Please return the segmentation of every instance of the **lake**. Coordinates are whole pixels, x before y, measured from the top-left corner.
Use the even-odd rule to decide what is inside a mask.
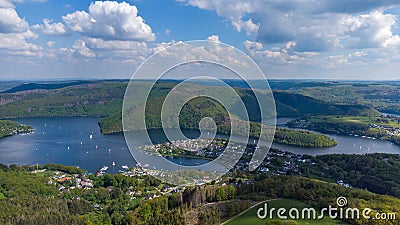
[[[53,163],[75,166],[78,166],[91,172],[97,171],[105,165],[109,167],[108,172],[116,173],[125,165],[131,167],[137,164],[130,153],[125,141],[123,134],[102,135],[100,132],[97,118],[72,117],[70,118],[38,118],[16,119],[14,121],[31,126],[35,129],[35,133],[16,135],[0,139],[0,163],[8,165],[12,164],[25,165]],[[185,165],[195,165],[204,164],[208,162],[207,160],[182,158],[173,158],[168,160]],[[143,143],[145,132],[134,132],[134,143],[139,148]],[[161,131],[150,131],[154,140],[160,143],[166,140]],[[195,132],[189,132],[189,136],[195,136]],[[115,162],[115,166],[111,165]]]
[[[125,165],[131,167],[137,165],[127,147],[123,134],[101,135],[97,118],[90,118],[72,117],[70,118],[37,118],[17,119],[13,121],[34,127],[35,132],[30,134],[17,135],[0,139],[0,163],[9,165],[14,163],[20,165],[25,165],[55,163],[74,166],[78,166],[91,172],[98,170],[105,165],[111,168],[107,172],[116,173]],[[339,142],[337,146],[326,148],[303,148],[274,144],[273,147],[283,150],[299,154],[307,154],[311,155],[340,153],[355,154],[361,154],[378,152],[383,153],[400,154],[400,147],[385,141],[375,140],[358,137],[353,137],[334,135],[328,135]],[[180,158],[168,159],[181,165],[197,165],[207,163],[208,160]],[[133,145],[138,148],[144,144],[144,131],[133,132]],[[154,142],[161,143],[166,140],[161,130],[149,130]],[[191,138],[195,138],[199,135],[197,131],[185,131],[186,135]],[[111,166],[114,161],[116,166]],[[224,137],[224,135],[218,135],[218,137]]]

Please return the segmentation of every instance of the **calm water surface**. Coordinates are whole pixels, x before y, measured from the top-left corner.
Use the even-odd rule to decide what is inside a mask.
[[[123,134],[103,135],[99,132],[98,119],[94,118],[30,118],[14,120],[20,123],[30,125],[35,128],[35,132],[31,134],[17,135],[11,137],[7,137],[0,140],[0,163],[9,165],[14,163],[21,165],[55,163],[76,166],[93,172],[106,165],[110,167],[109,172],[116,173],[123,165],[132,166],[136,164],[127,147]],[[334,135],[328,135],[336,140],[339,144],[335,147],[323,148],[303,148],[274,144],[273,147],[286,151],[302,154],[308,154],[312,155],[341,153],[352,154],[361,154],[378,152],[383,153],[400,154],[400,147],[388,142],[358,137],[353,137]],[[181,158],[169,159],[177,163],[187,165],[197,165],[206,163],[206,160]],[[132,133],[134,145],[136,148],[144,144],[144,132],[136,132]],[[153,141],[160,143],[166,140],[160,129],[150,131]],[[192,131],[186,131],[185,134],[191,138],[196,138],[199,133]],[[114,161],[117,166],[111,166]]]

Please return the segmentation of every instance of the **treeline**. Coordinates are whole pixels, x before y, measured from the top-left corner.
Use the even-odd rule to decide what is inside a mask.
[[[274,139],[275,142],[282,144],[292,145],[304,147],[329,147],[337,145],[337,142],[333,139],[325,135],[307,131],[294,130],[284,129],[276,129]]]
[[[0,120],[0,138],[7,136],[10,136],[16,134],[23,133],[27,133],[32,131],[33,129],[32,127],[24,125],[19,124],[15,122],[6,120]]]
[[[336,202],[337,198],[342,196],[347,198],[348,202],[347,207],[360,209],[369,208],[373,210],[370,215],[373,219],[377,212],[393,213],[400,214],[400,199],[393,197],[375,194],[364,190],[347,188],[334,184],[327,183],[307,178],[291,176],[281,176],[268,178],[264,178],[262,175],[257,178],[255,182],[251,184],[244,184],[236,188],[238,198],[247,199],[251,199],[261,201],[273,198],[282,198],[298,200],[318,208],[325,208],[330,205],[334,207],[337,206]],[[350,219],[346,221],[351,224],[358,225],[364,224],[373,225],[380,225],[385,224],[390,225],[398,224],[397,218],[391,220],[365,219],[361,215],[359,219]]]
[[[290,177],[284,176],[270,177],[266,174],[254,175],[254,182],[231,185],[213,185],[188,187],[182,192],[173,193],[169,196],[162,196],[147,200],[139,200],[133,199],[126,193],[131,190],[140,190],[144,192],[160,185],[157,181],[143,177],[133,178],[120,175],[105,175],[99,178],[93,178],[95,182],[95,188],[89,190],[79,189],[72,189],[60,193],[55,185],[48,184],[49,177],[26,172],[24,168],[14,166],[10,167],[0,166],[0,224],[115,224],[119,225],[132,224],[152,224],[157,225],[186,224],[187,214],[193,210],[197,212],[195,220],[197,224],[220,224],[222,215],[221,207],[237,212],[242,211],[247,205],[236,201],[229,201],[235,199],[261,201],[273,198],[283,198],[299,200],[313,206],[321,208],[336,204],[336,198],[343,196],[349,200],[349,207],[373,209],[372,215],[377,212],[400,213],[400,199],[388,196],[378,195],[364,190],[344,188],[338,185],[300,177]],[[364,218],[346,221],[352,224],[396,224],[397,221],[391,220],[384,221],[376,220],[366,220]],[[214,207],[205,207],[206,203],[221,202]],[[389,158],[388,163],[392,163]],[[156,190],[154,193],[159,194]]]
[[[380,139],[386,137],[387,135],[385,131],[381,131],[377,129],[370,128],[369,125],[361,122],[353,121],[339,120],[335,120],[335,116],[331,117],[330,116],[326,117],[310,117],[305,119],[308,123],[306,126],[307,129],[318,131],[323,133],[342,134],[350,134],[363,136],[362,135],[378,138]],[[288,122],[288,127],[296,127],[299,120],[295,121]]]
[[[82,174],[87,172],[87,171],[74,166],[67,166],[59,164],[46,164],[40,167],[43,169],[46,169],[52,171],[59,171],[64,172],[70,174]]]
[[[47,185],[48,179],[41,176],[27,172],[26,168],[18,167],[14,165],[9,167],[2,165],[0,168],[0,224],[22,224],[26,225],[47,224],[55,225],[62,224],[83,224],[84,222],[79,216],[69,211],[68,201],[58,197],[59,192],[55,185]]]
[[[104,117],[121,111],[122,102],[126,86],[126,82],[107,82],[105,81],[78,85],[52,90],[39,90],[31,91],[21,94],[5,93],[0,95],[0,102],[4,103],[0,107],[0,118],[16,118],[39,117],[81,116],[96,117]]]
[[[368,190],[374,193],[380,194],[391,195],[396,197],[400,197],[400,155],[380,154],[368,154],[364,155],[323,155],[313,158],[315,164],[311,166],[301,166],[300,169],[303,176],[334,182],[338,180],[342,180],[354,187]]]

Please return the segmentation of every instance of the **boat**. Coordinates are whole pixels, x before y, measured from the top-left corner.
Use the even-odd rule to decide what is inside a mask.
[[[114,161],[113,160],[112,166],[115,166],[116,165]]]
[[[130,168],[126,165],[120,167],[123,167],[121,168],[128,170]]]
[[[67,150],[70,150],[70,147],[68,145]]]
[[[91,133],[89,137],[91,139],[93,139],[93,135]]]
[[[99,170],[101,171],[105,171],[110,167],[104,166]]]

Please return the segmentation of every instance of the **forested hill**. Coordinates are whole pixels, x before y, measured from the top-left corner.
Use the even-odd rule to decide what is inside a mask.
[[[102,131],[108,133],[121,131],[121,118],[120,113],[127,83],[126,81],[95,81],[97,82],[81,83],[71,86],[50,90],[46,90],[41,88],[32,90],[34,86],[30,86],[29,91],[21,91],[13,93],[4,93],[0,94],[0,118],[44,117],[53,116],[74,116],[107,117],[101,121]],[[289,117],[319,114],[341,114],[350,115],[375,114],[378,112],[368,107],[361,106],[341,105],[328,103],[298,94],[278,91],[274,93],[277,115],[281,117]],[[162,82],[156,85],[154,94],[149,97],[149,105],[158,105],[163,98],[174,85],[174,82]],[[248,109],[258,108],[254,96],[250,90],[237,88],[237,90]],[[260,117],[258,112],[253,110],[249,110],[251,121],[259,121]],[[214,115],[220,114],[212,110],[216,109],[220,111],[221,107],[211,108],[207,112]],[[14,89],[11,89],[7,92],[13,92],[24,88],[24,86],[20,86]]]
[[[41,89],[46,90],[51,90],[58,89],[66,87],[92,83],[94,82],[88,81],[75,81],[71,82],[51,83],[28,83],[20,85],[4,91],[0,93],[15,93],[25,91]]]
[[[21,125],[12,121],[2,120],[0,120],[0,138],[13,135],[16,134],[23,133],[27,133],[32,131],[33,129],[32,127],[24,125]]]

